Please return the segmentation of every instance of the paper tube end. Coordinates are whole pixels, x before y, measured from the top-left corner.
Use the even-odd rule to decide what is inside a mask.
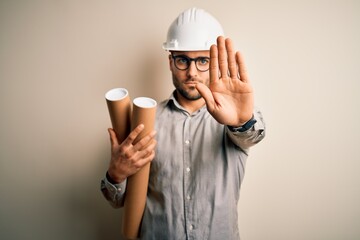
[[[128,96],[128,92],[127,89],[123,88],[115,88],[110,90],[105,94],[105,96],[106,100],[111,101],[118,101],[123,99]]]
[[[133,100],[134,105],[135,105],[141,108],[152,108],[157,106],[157,102],[154,99],[146,97],[138,97]]]

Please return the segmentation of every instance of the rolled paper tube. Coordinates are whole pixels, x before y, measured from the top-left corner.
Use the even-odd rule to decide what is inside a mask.
[[[148,163],[135,174],[127,178],[127,187],[124,205],[123,226],[123,235],[128,239],[137,239],[139,235],[139,230],[144,211],[146,200],[149,177],[150,163]],[[140,140],[146,135],[150,133],[154,128],[157,101],[150,98],[141,97],[133,100],[133,109],[131,123],[131,129],[133,129],[140,124],[144,124],[144,129],[135,140],[134,144]]]
[[[127,137],[130,132],[131,122],[131,101],[128,92],[125,88],[115,88],[108,91],[105,96],[112,125],[117,137],[119,144]]]

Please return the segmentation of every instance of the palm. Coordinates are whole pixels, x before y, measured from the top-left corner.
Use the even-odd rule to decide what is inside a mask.
[[[224,39],[223,37],[219,37],[217,46],[212,46],[210,50],[210,55],[211,59],[210,64],[210,84],[208,89],[203,85],[198,86],[199,91],[203,96],[206,102],[208,110],[217,121],[226,125],[239,126],[247,121],[251,118],[253,111],[253,93],[252,88],[249,82],[244,63],[241,55],[238,51],[235,55],[230,39]],[[220,70],[220,78],[219,75],[219,68]]]
[[[217,83],[211,83],[209,88],[212,93],[214,100],[213,106],[209,108],[209,112],[213,115],[215,119],[221,123],[234,126],[240,125],[250,119],[252,114],[252,89],[249,84],[240,82],[238,79],[226,79],[220,78]]]

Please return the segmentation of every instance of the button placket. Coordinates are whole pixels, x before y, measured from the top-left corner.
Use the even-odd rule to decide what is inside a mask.
[[[184,165],[184,191],[183,195],[185,210],[185,222],[187,231],[186,231],[189,239],[191,239],[192,234],[194,234],[190,232],[194,229],[193,222],[193,214],[191,204],[192,185],[192,181],[191,166],[192,166],[191,159],[191,116],[188,116],[185,121],[184,126],[183,134],[184,152],[184,157],[183,161]]]

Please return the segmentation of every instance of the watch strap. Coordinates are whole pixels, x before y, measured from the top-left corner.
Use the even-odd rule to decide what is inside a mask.
[[[244,132],[248,130],[252,127],[254,126],[254,124],[258,121],[254,118],[254,114],[252,117],[252,118],[243,125],[239,127],[236,127],[228,126],[229,130],[233,132]]]

